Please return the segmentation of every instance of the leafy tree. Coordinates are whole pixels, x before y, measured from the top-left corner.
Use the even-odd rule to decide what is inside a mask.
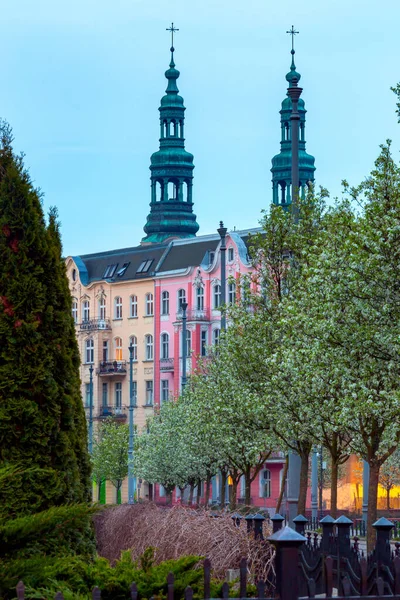
[[[11,129],[2,121],[0,127],[0,402],[0,465],[15,464],[22,467],[21,473],[0,489],[0,506],[11,515],[27,513],[65,503],[88,501],[90,492],[89,474],[90,468],[86,445],[86,427],[79,382],[79,356],[71,314],[71,300],[61,254],[61,246],[55,212],[51,214],[49,226],[45,223],[39,191],[35,190],[23,162],[23,156],[17,156],[13,151]],[[32,465],[39,469],[34,477],[29,476],[29,469]]]
[[[112,418],[103,421],[100,425],[94,444],[92,456],[93,471],[97,481],[106,480],[110,481],[116,489],[117,495],[117,501],[120,502],[120,492],[123,481],[128,475],[129,430],[128,425],[116,423]]]
[[[396,486],[400,485],[400,452],[398,448],[392,455],[388,457],[381,467],[379,475],[379,484],[385,489],[387,497],[387,504],[386,506],[387,510],[390,510],[390,493],[392,489]]]

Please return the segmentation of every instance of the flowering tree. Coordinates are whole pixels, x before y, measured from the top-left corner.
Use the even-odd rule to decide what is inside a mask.
[[[129,431],[128,426],[124,424],[117,424],[110,418],[101,423],[99,427],[98,434],[94,442],[92,458],[93,472],[98,482],[104,479],[112,482],[116,490],[118,503],[120,503],[120,492],[123,481],[128,476],[128,461]]]

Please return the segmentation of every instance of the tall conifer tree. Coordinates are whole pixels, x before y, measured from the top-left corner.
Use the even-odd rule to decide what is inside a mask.
[[[51,212],[48,227],[45,222],[39,193],[33,186],[22,157],[15,154],[12,147],[12,136],[9,126],[2,122],[0,126],[0,464],[17,464],[23,467],[21,476],[16,476],[0,489],[0,503],[9,510],[9,515],[32,512],[65,503],[87,501],[89,497],[89,460],[86,447],[86,429],[83,405],[80,396],[79,357],[71,314],[71,301],[61,253],[61,245],[55,211]],[[28,471],[33,465],[40,470]]]

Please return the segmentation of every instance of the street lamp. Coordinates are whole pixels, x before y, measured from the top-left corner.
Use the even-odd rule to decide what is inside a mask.
[[[186,367],[187,345],[187,313],[186,313],[188,305],[187,302],[182,302],[181,306],[182,310],[182,373],[181,382],[182,390],[183,392],[187,383]]]
[[[225,308],[226,300],[226,238],[227,228],[225,228],[223,223],[224,222],[220,221],[220,226],[217,230],[220,236],[221,240],[220,250],[221,254],[221,305]],[[224,331],[226,330],[226,319],[225,310],[222,311],[221,318],[221,330]]]
[[[88,442],[88,448],[89,454],[92,454],[93,448],[93,365],[91,364],[89,368],[89,419]]]
[[[130,386],[129,409],[129,435],[128,458],[128,504],[134,504],[135,488],[135,482],[133,462],[134,444],[134,408],[135,408],[133,392],[133,355],[134,347],[131,339],[129,347],[130,367]]]

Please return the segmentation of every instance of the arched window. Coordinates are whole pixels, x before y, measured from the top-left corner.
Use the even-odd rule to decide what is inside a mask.
[[[213,305],[214,309],[216,309],[220,307],[221,303],[221,285],[219,284],[215,284],[213,288]]]
[[[82,305],[82,321],[84,322],[88,322],[90,319],[90,304],[89,300],[85,300]]]
[[[196,289],[196,306],[197,310],[204,310],[204,289],[202,286],[198,286]]]
[[[176,200],[178,197],[178,182],[174,180],[175,181],[169,181],[168,184],[168,199],[171,200]]]
[[[184,289],[179,289],[177,295],[178,312],[182,310],[182,304],[185,303],[186,303],[186,293]]]
[[[123,353],[122,339],[120,337],[116,337],[114,342],[115,348],[115,359],[118,361],[122,361]]]
[[[88,364],[93,364],[94,362],[94,341],[91,337],[90,339],[86,340],[85,347],[85,362]]]
[[[260,472],[260,497],[269,498],[271,497],[271,473],[269,469],[264,469],[264,470]]]
[[[78,303],[76,299],[74,298],[73,297],[72,304],[72,317],[75,324],[78,322]]]
[[[130,295],[130,317],[133,318],[137,318],[138,314],[138,302],[137,297],[136,295],[132,295],[131,297]]]
[[[164,137],[167,137],[168,131],[168,127],[166,119],[163,124],[164,124]]]
[[[155,198],[156,202],[160,202],[163,198],[161,197],[163,196],[162,191],[162,184],[160,181],[156,181],[155,184]]]
[[[145,297],[145,316],[153,316],[154,310],[153,294],[152,293],[148,293]]]
[[[213,343],[216,347],[219,343],[220,335],[220,329],[214,329],[213,332]]]
[[[117,319],[122,319],[122,298],[119,296],[115,298],[114,303],[114,318]]]
[[[162,333],[161,336],[161,359],[168,359],[169,357],[169,337],[168,333]]]
[[[236,300],[236,284],[233,282],[232,282],[228,284],[228,303],[230,304],[234,304]]]
[[[150,333],[145,336],[145,360],[153,360],[153,337]]]
[[[187,181],[184,182],[183,193],[183,200],[187,202],[189,202],[190,201],[189,188],[190,190],[189,185]]]
[[[175,121],[171,121],[170,124],[170,135],[172,136],[176,136],[177,134],[177,125]]]
[[[162,297],[161,314],[164,315],[168,315],[169,313],[169,292],[167,291],[163,291],[162,293]]]
[[[131,336],[130,339],[130,347],[132,347],[132,357],[133,361],[137,361],[137,337],[135,336]]]
[[[186,356],[189,357],[190,357],[192,349],[192,332],[189,330],[187,330],[186,333],[186,346],[187,344],[186,352]]]
[[[99,305],[99,316],[100,320],[105,320],[106,316],[106,300],[104,296],[102,296],[101,298],[100,296],[98,307]]]

